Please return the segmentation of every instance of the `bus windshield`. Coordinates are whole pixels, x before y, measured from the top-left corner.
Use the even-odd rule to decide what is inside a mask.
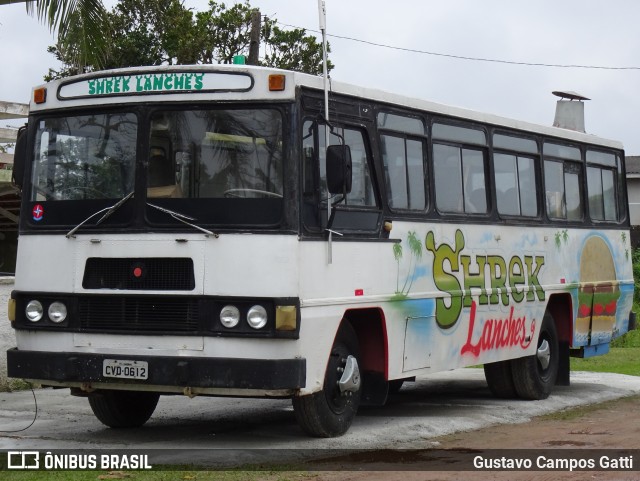
[[[272,108],[160,109],[156,106],[150,105],[135,112],[118,112],[50,117],[39,120],[35,141],[30,200],[44,210],[45,215],[34,219],[33,225],[38,227],[75,225],[94,212],[134,192],[134,202],[147,202],[144,222],[149,225],[182,228],[179,222],[162,212],[174,210],[204,225],[243,226],[274,226],[280,222],[283,214],[283,191],[284,179],[283,158],[282,111]],[[130,206],[113,218],[120,224],[133,222],[138,211]],[[135,183],[136,177],[144,179],[144,183]]]
[[[197,198],[282,198],[283,177],[282,154],[282,121],[278,111],[265,109],[236,109],[232,110],[192,110],[155,112],[151,119],[150,150],[147,184],[147,197]]]
[[[34,169],[32,175],[32,187],[30,199],[34,201],[58,201],[120,198],[132,191],[134,183],[136,154],[136,142],[138,123],[135,115],[131,113],[116,113],[114,114],[98,114],[49,118],[39,122],[36,136]]]

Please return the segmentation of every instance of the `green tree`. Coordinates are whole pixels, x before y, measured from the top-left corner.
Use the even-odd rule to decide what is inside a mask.
[[[319,75],[323,73],[323,64],[322,45],[316,38],[306,34],[306,29],[283,30],[276,26],[274,21],[267,19],[262,30],[262,36],[264,40],[266,52],[262,65]],[[333,66],[329,60],[326,64],[329,72]],[[327,43],[327,51],[330,52],[330,47]]]
[[[228,64],[232,62],[234,56],[248,52],[250,40],[251,16],[252,8],[248,2],[235,4],[228,9],[224,3],[218,3],[210,0],[208,11],[197,13],[196,27],[200,44],[202,48],[200,61],[205,64],[220,63]]]
[[[192,64],[197,62],[199,53],[194,42],[194,25],[192,12],[184,7],[180,0],[120,0],[109,15],[112,28],[112,49],[105,67],[110,68],[127,67],[140,65],[181,64]]]
[[[35,14],[39,20],[44,21],[52,31],[57,30],[59,50],[64,53],[64,60],[71,72],[82,72],[87,64],[101,69],[108,54],[108,41],[109,35],[107,15],[102,0],[37,0],[25,2],[27,11],[31,15]],[[0,6],[18,2],[23,0],[0,0]]]
[[[101,65],[88,63],[78,70],[72,60],[74,51],[73,46],[81,36],[74,36],[71,30],[65,40],[48,49],[63,65],[60,70],[50,70],[47,80],[102,68],[118,68],[142,65],[231,63],[236,55],[248,55],[250,42],[252,8],[248,1],[227,6],[210,0],[208,10],[195,13],[183,6],[182,0],[120,0],[108,15],[111,48]],[[306,34],[305,29],[283,30],[276,26],[277,20],[265,18],[261,28],[261,39],[264,55],[262,65],[317,74],[322,73],[322,47],[315,37]]]

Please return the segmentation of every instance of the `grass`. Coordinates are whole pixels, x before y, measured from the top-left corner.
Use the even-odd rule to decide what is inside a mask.
[[[606,372],[640,376],[640,347],[631,347],[627,348],[619,347],[614,347],[605,355],[585,359],[571,358],[571,370],[576,371]]]
[[[640,329],[635,329],[612,341],[610,352],[603,356],[599,356],[585,359],[571,358],[571,369],[577,371],[605,372],[616,373],[640,376]],[[640,312],[640,304],[634,303],[634,312]]]
[[[110,480],[141,481],[293,481],[314,476],[307,473],[300,472],[250,471],[178,471],[164,470],[162,471],[151,470],[147,471],[36,471],[32,472],[18,471],[3,472],[3,480],[12,481],[87,481]]]
[[[624,405],[628,403],[636,403],[640,400],[640,396],[635,395],[596,404],[585,405],[543,415],[538,417],[541,419],[546,420],[569,421],[582,418],[590,415],[597,411],[606,409],[619,408],[624,409]]]
[[[21,379],[9,379],[4,383],[0,385],[0,392],[10,392],[30,389],[35,386],[28,382]]]
[[[604,355],[586,359],[574,358],[571,359],[571,370],[578,371],[605,372],[625,374],[629,375],[640,376],[640,329],[635,329],[612,341],[610,353]],[[640,314],[640,304],[634,303],[633,311]],[[638,259],[638,256],[634,256],[634,260]]]

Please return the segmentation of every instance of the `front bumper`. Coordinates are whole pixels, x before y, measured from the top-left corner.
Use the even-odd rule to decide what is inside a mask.
[[[306,378],[306,359],[247,359],[127,355],[36,351],[26,351],[15,348],[7,351],[7,372],[9,377],[61,383],[111,383],[141,385],[232,389],[237,390],[290,390],[304,388]],[[149,371],[147,380],[124,380],[103,376],[103,363],[104,359],[116,359],[148,362]]]

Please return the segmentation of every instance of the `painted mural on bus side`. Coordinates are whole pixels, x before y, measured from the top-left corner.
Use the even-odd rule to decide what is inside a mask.
[[[633,288],[628,260],[630,248],[626,234],[615,231],[609,233],[572,229],[527,231],[495,227],[490,232],[480,227],[454,228],[446,225],[422,231],[408,230],[392,248],[396,265],[394,307],[406,320],[405,351],[405,368],[427,367],[442,362],[453,367],[478,362],[488,362],[533,353],[549,296],[558,293],[567,293],[571,296],[573,313],[572,348],[606,343],[627,329],[632,303]],[[414,363],[408,358],[424,350],[430,358]],[[444,355],[436,346],[444,344],[444,335],[450,347]]]

